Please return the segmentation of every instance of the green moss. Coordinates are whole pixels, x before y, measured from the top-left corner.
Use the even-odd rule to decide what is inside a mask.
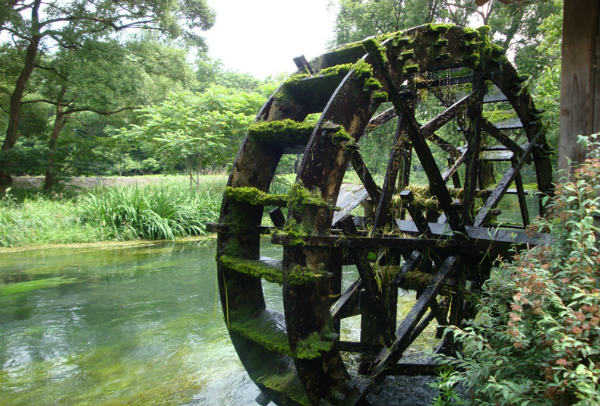
[[[464,45],[465,53],[472,53],[479,50],[479,43],[475,41],[465,41]]]
[[[376,53],[380,56],[381,60],[384,65],[387,64],[388,61],[385,48],[376,40],[372,38],[365,40],[365,47],[368,51],[368,52],[372,54]],[[372,56],[375,57],[377,56]]]
[[[324,340],[317,332],[313,332],[305,339],[298,342],[296,350],[296,357],[302,359],[312,359],[320,357],[321,352],[330,351],[333,346],[333,340]]]
[[[415,58],[414,50],[408,50],[404,52],[402,52],[399,56],[399,58],[406,61],[406,60],[413,59]]]
[[[346,75],[352,68],[354,64],[352,63],[348,63],[344,64],[341,64],[333,66],[323,69],[319,72],[319,75],[324,76],[331,76]]]
[[[308,283],[312,283],[323,279],[332,277],[332,273],[325,271],[324,266],[321,265],[318,272],[313,272],[310,268],[297,265],[293,267],[290,271],[288,275],[288,283],[295,285],[304,285]]]
[[[466,27],[463,29],[464,33],[464,38],[468,40],[471,40],[479,37],[480,35],[478,31],[474,29],[467,27]]]
[[[284,227],[283,231],[276,230],[272,233],[274,237],[284,237],[288,240],[285,245],[289,246],[302,247],[306,245],[304,238],[310,234],[304,231],[302,225],[297,223],[294,218],[288,218]]]
[[[479,65],[480,61],[480,54],[478,53],[471,53],[473,54],[463,56],[463,59],[465,62],[470,63],[476,67]]]
[[[365,81],[373,75],[373,68],[369,63],[362,59],[353,64],[354,76]]]
[[[445,61],[450,59],[450,54],[448,53],[441,53],[443,54],[439,54],[436,58],[437,61]]]
[[[287,196],[288,202],[288,208],[294,210],[302,206],[321,207],[325,208],[330,206],[322,199],[319,191],[317,190],[310,191],[304,187],[299,183],[294,183],[291,187],[289,191]]]
[[[221,255],[218,259],[221,265],[236,271],[259,278],[261,278],[274,283],[282,284],[283,280],[282,271],[280,268],[268,265],[263,262],[239,258],[228,255]]]
[[[379,80],[376,79],[372,77],[370,77],[365,81],[363,89],[367,91],[370,91],[382,89],[382,85]]]
[[[225,190],[225,196],[237,202],[246,203],[253,205],[268,206],[268,205],[281,206],[285,206],[287,202],[287,195],[269,194],[254,187],[231,187],[227,186]]]
[[[387,101],[388,101],[388,93],[384,91],[379,91],[373,93],[371,98],[373,103],[383,103]]]
[[[336,132],[331,135],[331,139],[336,143],[341,143],[352,144],[355,142],[354,138],[349,135],[345,130],[343,127]]]
[[[486,25],[482,26],[481,26],[476,29],[481,36],[488,36],[491,30],[491,27]]]
[[[412,64],[404,67],[404,72],[407,74],[413,74],[418,73],[420,69],[418,64]]]
[[[455,25],[454,24],[442,23],[432,23],[426,25],[427,30],[434,33],[441,34],[445,33],[451,28],[455,27]]]
[[[302,385],[297,376],[294,368],[289,368],[283,373],[275,373],[258,378],[256,382],[274,391],[286,394],[291,399],[299,404],[309,406],[311,403]]]
[[[263,347],[271,351],[290,356],[293,355],[289,345],[288,337],[285,330],[277,328],[274,321],[270,318],[263,315],[259,317],[235,317],[235,320],[230,322],[228,326],[230,330],[232,330],[253,341],[259,344]]]
[[[247,132],[249,137],[257,141],[268,145],[287,146],[302,144],[307,144],[313,129],[314,123],[310,121],[299,122],[289,119],[266,122],[256,122],[250,125]]]
[[[62,276],[55,277],[19,282],[13,283],[2,286],[0,286],[0,296],[21,294],[36,290],[56,287],[67,284],[71,284],[77,282],[77,278],[69,278]]]
[[[403,33],[398,33],[397,35],[393,37],[391,45],[395,48],[402,47],[407,47],[411,46],[412,42],[410,38],[403,35],[401,34]]]

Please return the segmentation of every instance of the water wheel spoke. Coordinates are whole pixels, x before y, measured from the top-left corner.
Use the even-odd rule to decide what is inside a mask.
[[[442,175],[442,178],[445,184],[450,178],[453,178],[453,181],[456,182],[454,179],[457,174],[457,170],[464,161],[466,157],[466,149],[457,159],[452,162],[449,161],[449,168],[445,169]],[[460,181],[458,178],[458,186],[454,187],[460,187]]]
[[[373,131],[397,116],[397,111],[392,107],[372,118],[369,122],[367,126],[365,131],[368,132]]]
[[[472,224],[473,216],[474,197],[477,186],[478,172],[480,168],[480,160],[481,132],[480,123],[482,115],[482,108],[484,92],[483,80],[479,77],[474,84],[475,89],[471,96],[476,95],[478,98],[470,97],[468,101],[466,114],[467,120],[467,125],[465,133],[467,140],[467,149],[465,153],[465,165],[464,188],[462,203],[463,203],[463,218],[466,223]]]
[[[509,136],[505,134],[492,123],[488,120],[482,117],[481,120],[481,126],[483,130],[502,144],[516,155],[521,156],[524,151],[519,144],[512,140]]]
[[[476,226],[481,226],[487,219],[491,210],[495,208],[518,173],[527,160],[535,145],[536,138],[529,142],[520,158],[503,176],[497,186],[487,199],[474,220],[473,225]]]
[[[416,337],[414,334],[416,327],[430,305],[431,301],[434,300],[444,280],[454,267],[457,261],[457,257],[451,256],[447,257],[429,285],[424,290],[416,303],[401,323],[396,332],[396,338],[393,344],[389,347],[382,350],[376,359],[375,366],[370,373],[372,377],[379,375],[389,364],[398,361],[404,351]]]
[[[359,296],[359,292],[362,287],[362,280],[358,278],[345,290],[337,301],[333,305],[331,309],[331,316],[333,320],[337,320],[348,317],[354,316],[358,314]]]
[[[443,112],[422,126],[420,129],[422,136],[427,138],[440,128],[456,117],[463,108],[474,101],[479,99],[480,89],[478,88],[466,96],[454,103]]]
[[[358,176],[368,193],[370,198],[375,202],[379,200],[381,193],[381,188],[376,184],[362,157],[358,151],[353,151],[350,158],[352,165]]]
[[[435,133],[431,133],[424,136],[433,143],[452,156],[457,157],[461,155],[461,151],[450,143],[440,137]]]
[[[379,228],[385,226],[390,218],[389,212],[391,199],[393,195],[397,176],[400,168],[403,154],[402,152],[408,148],[408,144],[404,130],[404,120],[403,116],[399,116],[395,134],[393,146],[390,153],[390,158],[387,166],[380,198],[378,202],[373,223],[373,227],[371,235],[377,233]]]
[[[529,216],[526,198],[525,197],[525,193],[523,185],[522,177],[520,171],[516,173],[514,181],[515,183],[519,204],[522,219],[524,228],[528,226],[530,221]],[[514,167],[516,163],[512,159],[511,164]]]
[[[428,223],[422,212],[413,205],[414,197],[412,191],[408,190],[405,190],[400,193],[400,197],[403,203],[406,207],[412,219],[420,234],[421,234],[431,238],[432,234],[429,228]]]

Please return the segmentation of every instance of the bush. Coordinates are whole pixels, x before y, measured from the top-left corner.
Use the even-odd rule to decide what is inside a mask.
[[[218,186],[202,183],[198,191],[191,191],[183,186],[137,187],[117,187],[96,189],[89,193],[81,199],[81,218],[84,223],[90,224],[100,229],[104,239],[133,239],[137,238],[148,239],[173,239],[180,236],[199,235],[206,234],[206,223],[216,221],[218,217],[222,190],[216,190]]]
[[[454,335],[462,347],[462,352],[455,357],[445,357],[443,361],[457,369],[450,379],[464,384],[475,405],[598,405],[600,401],[600,259],[597,237],[600,230],[594,223],[600,207],[600,144],[597,137],[592,137],[590,153],[586,162],[575,170],[572,181],[559,184],[552,202],[550,220],[538,220],[537,227],[551,234],[555,240],[552,246],[535,248],[516,255],[512,261],[502,262],[493,270],[490,278],[484,286],[478,317],[465,329],[454,328]]]

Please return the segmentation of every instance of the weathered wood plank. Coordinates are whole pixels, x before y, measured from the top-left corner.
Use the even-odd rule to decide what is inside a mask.
[[[358,206],[369,197],[369,195],[365,187],[360,185],[346,184],[342,184],[337,199],[336,205],[342,209],[335,212],[331,225],[335,225],[343,219],[347,217],[352,210]]]
[[[528,156],[535,146],[535,139],[528,143],[523,155],[520,158],[505,174],[479,211],[473,223],[474,226],[481,226],[487,218],[490,210],[494,208],[499,202],[511,183],[512,183],[516,175],[524,164]]]
[[[388,365],[395,362],[401,357],[402,353],[410,344],[410,339],[416,331],[417,324],[421,319],[429,306],[430,301],[434,299],[443,281],[453,268],[458,259],[453,256],[449,256],[443,263],[431,283],[421,294],[417,302],[410,311],[401,323],[396,333],[396,338],[393,344],[389,347],[383,349],[376,358],[375,365],[370,374],[371,377],[376,377],[385,370]]]
[[[367,126],[365,131],[368,132],[373,131],[397,116],[396,110],[392,107],[385,111],[372,118],[369,122]]]
[[[475,98],[479,97],[479,90],[475,90],[466,96],[456,102],[449,107],[443,112],[422,126],[421,125],[420,131],[423,137],[427,137],[432,134],[447,123],[456,117],[457,114],[470,102]]]
[[[394,192],[396,180],[401,161],[402,151],[408,148],[408,141],[405,133],[403,116],[400,115],[397,123],[393,145],[390,152],[390,155],[385,175],[381,194],[377,204],[371,235],[374,235],[380,231],[379,229],[387,224],[390,219],[390,203]]]
[[[523,154],[523,149],[514,141],[507,135],[494,126],[491,122],[484,118],[481,121],[482,129],[505,146],[514,153],[520,156]]]
[[[530,223],[528,210],[527,203],[525,196],[522,179],[520,172],[517,172],[515,176],[515,180],[514,180],[516,188],[522,220],[525,227]],[[514,160],[513,165],[514,167]]]
[[[468,238],[476,241],[512,244],[519,245],[550,245],[552,241],[548,234],[538,233],[530,235],[523,231],[517,230],[508,230],[492,227],[487,227],[465,226],[466,232]],[[443,236],[452,237],[452,230],[447,223],[437,223],[429,222],[429,228],[434,236]],[[418,234],[420,233],[413,221],[405,220],[396,220],[399,230],[404,233],[411,234]]]
[[[405,191],[400,192],[400,197],[402,201],[406,206],[413,221],[419,231],[419,233],[430,237],[432,234],[429,228],[428,223],[421,211],[415,208],[412,204],[414,197],[412,191],[408,190],[403,190]]]
[[[344,292],[332,307],[331,310],[331,315],[332,319],[336,320],[357,315],[359,311],[358,307],[359,303],[359,298],[358,294],[362,286],[362,282],[360,278],[354,281]]]
[[[381,189],[375,182],[362,157],[358,151],[353,151],[351,157],[350,156],[351,163],[358,176],[368,193],[370,197],[374,202],[378,201],[381,193]]]

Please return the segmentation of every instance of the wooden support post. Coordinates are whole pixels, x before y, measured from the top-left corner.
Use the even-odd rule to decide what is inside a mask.
[[[522,179],[520,172],[517,172],[514,180],[516,188],[523,225],[525,227],[529,226],[529,216],[526,198],[525,196]],[[513,169],[516,164],[513,158],[512,162]]]
[[[583,162],[584,152],[581,147],[577,145],[577,136],[600,132],[600,2],[596,0],[564,0],[562,56],[561,88],[559,145],[558,150],[558,169],[567,170],[569,158],[572,162]]]

